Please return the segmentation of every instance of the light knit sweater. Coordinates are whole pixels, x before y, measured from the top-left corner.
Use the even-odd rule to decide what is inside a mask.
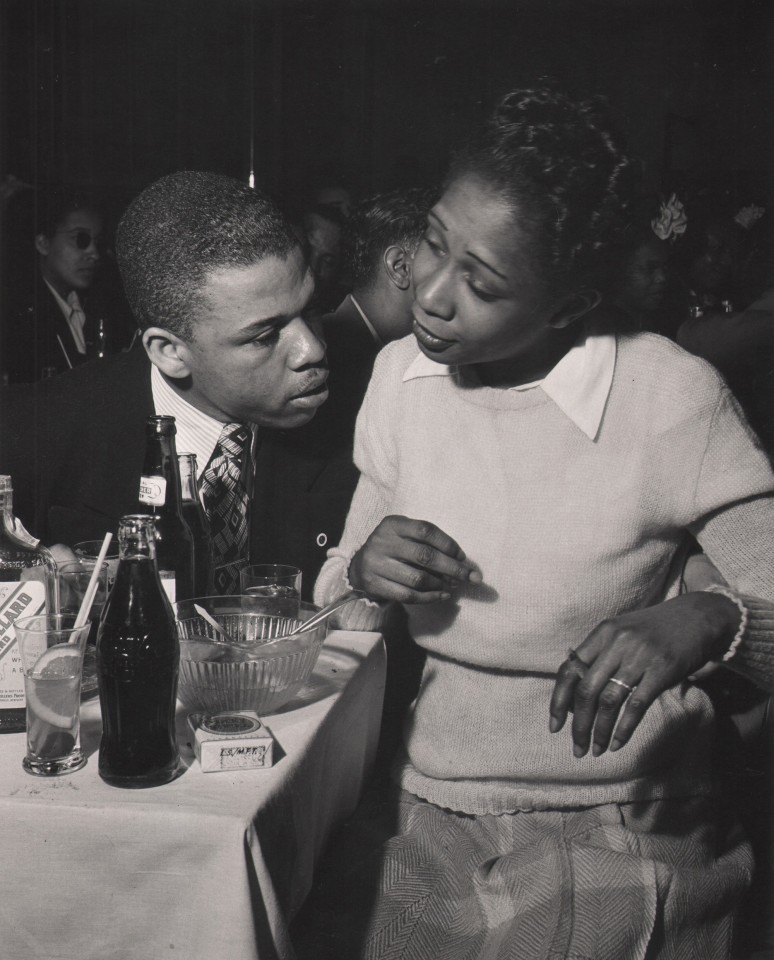
[[[774,481],[769,463],[720,377],[709,365],[654,334],[619,336],[613,379],[599,431],[592,441],[540,388],[521,392],[472,384],[463,374],[402,380],[418,349],[412,336],[390,345],[380,353],[357,426],[354,455],[361,474],[340,546],[332,550],[315,587],[317,603],[341,593],[351,558],[384,516],[394,514],[431,521],[456,540],[483,573],[483,585],[467,585],[449,601],[407,607],[413,638],[428,652],[422,685],[405,723],[405,758],[396,774],[403,788],[440,806],[472,814],[572,807],[699,794],[709,790],[707,767],[713,712],[705,693],[688,683],[665,692],[648,711],[629,744],[617,752],[575,759],[569,723],[555,736],[548,732],[549,702],[558,666],[601,620],[677,594],[686,531],[691,531],[728,582],[744,597],[751,617],[739,657],[772,673],[774,634]],[[345,626],[377,628],[379,607],[360,603]]]

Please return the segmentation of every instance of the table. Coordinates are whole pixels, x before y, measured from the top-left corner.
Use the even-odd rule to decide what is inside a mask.
[[[377,745],[387,661],[380,634],[331,631],[310,682],[291,703],[265,720],[275,739],[275,765],[267,770],[203,773],[193,755],[183,709],[178,709],[178,735],[186,771],[171,784],[144,790],[110,788],[97,776],[97,752],[101,727],[97,701],[82,705],[82,744],[90,759],[82,770],[59,778],[35,778],[23,772],[24,734],[0,735],[0,838],[2,890],[0,897],[0,956],[5,960],[284,960],[293,956],[286,927],[309,891],[313,869],[334,826],[354,808]]]

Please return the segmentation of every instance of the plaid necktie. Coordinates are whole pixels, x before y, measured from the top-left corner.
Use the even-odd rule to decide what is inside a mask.
[[[252,461],[250,451],[252,436],[250,428],[237,423],[229,423],[224,426],[210,461],[203,474],[200,482],[203,504],[209,520],[214,554],[214,583],[216,592],[221,595],[239,593],[239,571],[249,560],[249,504]]]

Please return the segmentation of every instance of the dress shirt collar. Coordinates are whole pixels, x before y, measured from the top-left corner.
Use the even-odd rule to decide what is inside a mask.
[[[385,346],[381,338],[359,303],[352,294],[349,294],[349,298],[357,310],[366,326],[376,342],[380,347]]]
[[[43,279],[45,284],[52,294],[65,319],[68,320],[73,308],[66,300],[61,297],[61,296],[45,277]]]
[[[570,350],[542,380],[518,389],[540,389],[593,441],[597,436],[612,383],[616,357],[616,337],[611,334],[597,334],[587,329]],[[456,371],[456,367],[437,363],[420,352],[405,372],[402,381],[431,376],[452,376]]]
[[[206,469],[219,438],[224,424],[199,410],[173,390],[156,366],[151,364],[151,383],[155,415],[164,416],[174,416],[176,421],[176,448],[178,453],[194,453],[197,457],[197,480]],[[257,427],[251,426],[254,439]]]

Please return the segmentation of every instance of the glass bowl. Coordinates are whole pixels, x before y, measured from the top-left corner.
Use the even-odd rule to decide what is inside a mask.
[[[288,702],[307,682],[314,668],[327,633],[327,619],[306,633],[294,635],[294,631],[320,608],[308,603],[300,602],[298,618],[278,616],[264,612],[262,598],[247,596],[196,598],[175,604],[181,652],[178,691],[178,697],[187,709],[209,712],[252,709],[260,715],[274,712]],[[231,643],[222,639],[212,625],[196,611],[194,605],[204,608],[232,639]]]

